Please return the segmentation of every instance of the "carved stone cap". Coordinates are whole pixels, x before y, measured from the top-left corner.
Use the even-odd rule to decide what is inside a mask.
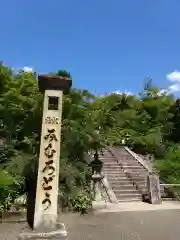
[[[70,78],[61,76],[44,75],[38,75],[38,83],[40,92],[44,92],[46,90],[60,90],[66,92],[68,92],[72,85],[72,80]]]

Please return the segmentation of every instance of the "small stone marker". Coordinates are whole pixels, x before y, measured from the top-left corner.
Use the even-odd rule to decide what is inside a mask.
[[[152,173],[150,174],[149,174],[147,183],[148,183],[149,198],[150,202],[150,203],[155,204],[160,204],[162,203],[161,196],[160,187],[159,176],[157,174],[153,173]]]
[[[65,228],[63,224],[58,224],[58,197],[59,169],[60,153],[61,131],[62,100],[63,96],[63,90],[68,91],[71,86],[72,82],[70,79],[57,76],[52,76],[40,75],[38,77],[39,83],[39,87],[40,91],[44,93],[44,103],[42,123],[41,140],[39,160],[38,173],[36,187],[35,210],[34,212],[33,231],[24,232],[20,234],[20,239],[67,239],[67,233]]]

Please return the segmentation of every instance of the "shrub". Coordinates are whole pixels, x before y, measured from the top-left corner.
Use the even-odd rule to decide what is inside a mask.
[[[180,147],[179,145],[175,145],[169,148],[168,148],[165,154],[163,159],[159,159],[155,161],[155,168],[159,170],[161,179],[166,182],[171,184],[174,183],[180,183]]]
[[[5,171],[1,170],[0,171],[0,209],[1,211],[5,211],[9,209],[17,196],[19,195],[19,189],[22,184],[22,181],[18,181]]]
[[[80,214],[84,214],[88,213],[89,210],[92,209],[92,197],[90,193],[86,190],[80,192],[79,193],[75,198],[72,203],[73,209],[73,210],[82,213]]]

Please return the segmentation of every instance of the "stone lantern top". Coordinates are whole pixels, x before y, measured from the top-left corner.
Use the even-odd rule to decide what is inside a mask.
[[[59,90],[64,92],[68,92],[70,88],[72,85],[72,80],[68,77],[64,76],[48,75],[38,75],[38,84],[40,92],[44,93],[46,89],[47,90]]]

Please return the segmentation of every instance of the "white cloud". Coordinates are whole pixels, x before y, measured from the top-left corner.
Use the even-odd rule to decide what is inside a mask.
[[[167,94],[168,92],[168,90],[166,89],[162,89],[158,92],[158,96],[162,96],[163,94]]]
[[[122,95],[123,94],[129,95],[129,96],[133,95],[133,93],[128,91],[120,92],[122,91],[115,91],[111,93]]]
[[[179,92],[180,90],[180,84],[179,83],[175,83],[177,84],[174,84],[170,86],[169,86],[168,90],[169,88],[169,92]]]
[[[167,80],[171,81],[172,82],[174,83],[172,84],[168,87],[167,92],[170,94],[177,92],[180,92],[180,71],[175,70],[175,71],[172,72],[166,75]]]
[[[125,94],[129,96],[133,96],[134,94],[131,92],[127,91],[121,92],[123,91],[114,91],[109,93],[103,94],[98,95],[101,97],[104,97],[109,95],[114,94],[120,95]]]
[[[169,81],[176,82],[180,82],[180,71],[174,71],[170,73],[166,75],[166,76]]]
[[[22,70],[25,72],[33,72],[33,68],[31,67],[25,66],[25,68],[24,66]]]

